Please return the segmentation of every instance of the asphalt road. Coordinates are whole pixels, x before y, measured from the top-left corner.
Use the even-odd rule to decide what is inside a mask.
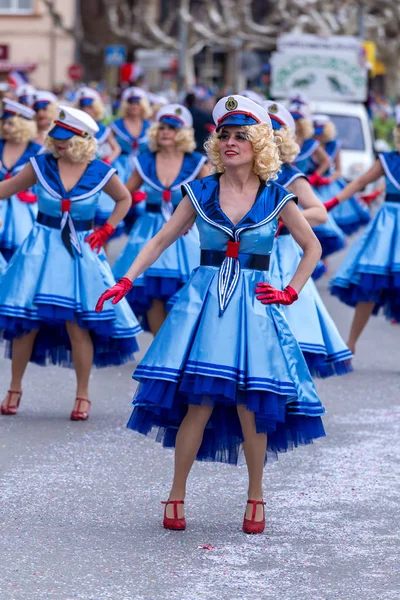
[[[0,418],[0,600],[163,600],[172,599],[183,600],[400,600],[399,549],[400,371],[399,328],[379,317],[372,320],[360,342],[352,374],[316,383],[328,412],[325,421],[327,438],[288,454],[266,467],[264,474],[267,523],[265,535],[248,536],[240,531],[246,496],[246,469],[216,464],[196,464],[192,473],[187,500],[187,532],[168,532],[161,527],[162,509],[159,501],[167,497],[172,471],[173,454],[152,441],[125,429],[135,385],[131,378],[134,365],[93,371],[91,394],[93,406],[89,422],[73,423],[68,420],[74,398],[74,373],[68,369],[28,367],[19,416]],[[318,286],[342,333],[346,336],[352,312],[326,293],[327,277]],[[0,394],[8,387],[9,361],[0,359]],[[150,335],[140,337],[141,355],[150,341]],[[340,255],[332,261],[332,272],[341,259]]]

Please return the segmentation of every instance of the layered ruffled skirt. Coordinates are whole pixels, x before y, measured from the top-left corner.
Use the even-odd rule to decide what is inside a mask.
[[[197,227],[193,226],[191,230],[166,249],[158,260],[136,280],[134,286],[127,296],[128,301],[137,316],[143,317],[143,327],[147,329],[146,314],[151,307],[153,300],[157,299],[166,303],[170,297],[178,291],[188,280],[192,270],[200,265],[200,245]],[[139,253],[144,247],[161,229],[165,223],[163,216],[159,213],[149,213],[145,212],[137,221],[131,231],[128,242],[121,254],[114,265],[113,270],[116,279],[123,277]]]
[[[345,234],[349,235],[357,231],[361,227],[367,224],[370,220],[370,213],[367,206],[353,196],[344,202],[341,203],[330,212],[336,223]],[[329,185],[318,188],[318,192],[319,196],[324,202],[338,195],[347,185],[343,179],[339,179]]]
[[[94,362],[96,366],[118,365],[132,358],[138,347],[135,337],[142,330],[126,300],[116,305],[109,303],[101,313],[95,313],[95,305],[100,295],[115,282],[104,254],[97,255],[84,240],[90,231],[77,232],[83,255],[72,258],[62,243],[60,231],[36,223],[30,234],[11,260],[6,270],[0,277],[0,333],[8,342],[33,330],[39,330],[30,361],[44,366],[48,362],[72,367],[70,344],[65,323],[70,320],[90,332],[94,348]]]
[[[300,293],[297,301],[291,305],[282,307],[290,328],[300,347],[312,375],[319,377],[328,377],[332,375],[341,375],[352,371],[351,361],[352,354],[342,339],[338,330],[323,302],[313,281],[310,278]],[[301,258],[301,250],[294,240],[291,235],[282,235],[275,240],[271,260],[271,278],[272,284],[279,289],[283,289],[288,285],[296,270]]]
[[[9,260],[14,253],[18,249],[29,234],[36,220],[38,210],[37,203],[26,203],[21,201],[15,195],[8,199],[0,200],[0,221],[2,224],[0,227],[0,250],[6,260]]]
[[[345,235],[339,227],[330,213],[328,213],[328,218],[327,222],[312,229],[320,242],[322,249],[322,258],[325,258],[334,253],[344,248],[346,244],[345,239]],[[322,200],[320,196],[320,188],[313,188],[314,193]]]
[[[350,306],[354,306],[359,302],[375,302],[374,314],[378,314],[379,309],[383,307],[387,318],[400,321],[400,203],[385,202],[375,216],[350,249],[330,285],[331,294],[338,296],[340,300]]]
[[[308,444],[325,434],[321,418],[325,411],[318,397],[303,355],[291,332],[281,309],[276,306],[264,306],[255,297],[254,290],[258,282],[268,280],[268,274],[261,271],[242,269],[237,287],[223,315],[219,316],[218,293],[218,268],[202,266],[194,271],[134,375],[140,383],[133,404],[134,408],[127,427],[146,435],[150,434],[166,447],[173,447],[178,429],[187,411],[188,405],[204,405],[214,407],[196,459],[237,464],[243,437],[237,411],[238,404],[255,413],[257,431],[268,435],[268,453],[284,452],[301,444]]]

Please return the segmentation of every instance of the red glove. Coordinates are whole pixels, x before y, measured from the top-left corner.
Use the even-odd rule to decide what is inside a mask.
[[[121,301],[132,288],[133,285],[131,280],[126,277],[123,277],[113,286],[107,290],[102,294],[97,302],[95,309],[97,313],[103,311],[104,302],[112,298],[114,298],[111,303],[114,305]]]
[[[132,202],[132,206],[135,206],[140,203],[146,200],[147,198],[147,193],[138,190],[131,193]]]
[[[268,283],[262,282],[257,284],[255,291],[255,293],[260,295],[255,296],[260,300],[262,304],[266,305],[273,304],[277,304],[290,305],[298,299],[298,294],[292,287],[288,286],[282,291],[275,288]]]
[[[102,161],[108,165],[111,165],[111,161],[109,157],[104,157],[103,156]]]
[[[89,243],[92,250],[97,249],[97,255],[103,246],[115,231],[113,226],[107,222],[102,226],[92,233],[85,238],[85,242]]]
[[[367,204],[369,204],[375,200],[383,191],[383,188],[379,188],[373,192],[366,194],[359,195],[359,198]]]
[[[17,193],[17,196],[20,201],[29,204],[38,202],[37,201],[37,195],[28,190]]]
[[[337,197],[334,197],[324,203],[324,205],[327,211],[329,212],[334,208],[339,205],[339,201]]]
[[[307,177],[307,178],[311,186],[318,187],[323,186],[329,184],[331,181],[331,179],[327,177],[323,177],[317,173],[316,172]]]
[[[278,227],[275,236],[276,239],[280,234],[282,230],[285,226],[283,222],[281,221],[278,222]]]

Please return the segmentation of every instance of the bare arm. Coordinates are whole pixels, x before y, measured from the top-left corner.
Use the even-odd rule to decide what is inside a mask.
[[[114,174],[103,189],[110,196],[111,196],[116,203],[114,209],[107,222],[114,228],[122,221],[128,212],[131,206],[131,195],[116,174]]]
[[[315,194],[307,179],[303,177],[299,177],[293,181],[291,185],[287,188],[298,198],[299,204],[303,209],[302,214],[303,216],[312,227],[320,225],[327,221],[327,212],[324,206]]]
[[[109,157],[108,157],[111,164],[121,153],[121,148],[117,141],[116,140],[114,135],[112,131],[110,131],[110,133],[107,139],[107,143],[109,144],[111,149],[111,153]]]
[[[132,264],[125,276],[133,281],[156,261],[166,249],[187,231],[194,223],[196,216],[196,212],[186,195],[179,204],[169,221],[163,227],[159,233],[147,243]]]
[[[356,193],[362,190],[369,184],[375,181],[385,174],[380,161],[377,159],[371,168],[364,174],[356,179],[345,187],[337,196],[339,203],[345,201]]]
[[[294,202],[288,202],[282,210],[280,214],[281,219],[303,251],[303,255],[296,271],[291,280],[287,284],[294,288],[299,294],[302,289],[312,274],[321,256],[322,251],[320,243],[302,214],[297,207]]]
[[[19,192],[27,190],[37,182],[37,178],[32,166],[29,162],[17,175],[6,181],[0,182],[0,200],[6,199]]]
[[[330,165],[330,160],[329,156],[323,148],[319,146],[312,155],[312,158],[317,165],[316,174],[322,175],[329,169]]]
[[[139,189],[143,182],[143,181],[139,174],[137,170],[135,170],[131,175],[128,180],[125,184],[130,193]]]

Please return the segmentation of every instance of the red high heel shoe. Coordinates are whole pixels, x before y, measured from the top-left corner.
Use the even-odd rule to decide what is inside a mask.
[[[6,399],[6,403],[5,406],[1,405],[1,414],[4,415],[13,415],[17,414],[18,409],[22,395],[22,392],[10,390],[7,393],[8,395]],[[12,399],[12,398],[14,394],[18,395],[17,403],[14,405],[10,406]]]
[[[83,421],[88,419],[89,417],[89,413],[91,405],[91,403],[88,399],[82,398],[77,397],[76,400],[78,401],[78,405],[77,410],[73,410],[71,413],[70,419],[73,421]],[[86,411],[82,411],[80,410],[82,402],[86,402],[88,403],[88,407]]]
[[[248,500],[247,503],[253,505],[251,519],[247,519],[245,515],[244,517],[242,529],[245,533],[254,534],[259,534],[263,532],[265,528],[265,514],[264,507],[266,503],[263,501]],[[263,517],[261,521],[255,521],[256,512],[258,504],[263,506]]]
[[[165,505],[163,524],[164,529],[177,530],[186,530],[186,522],[185,517],[178,518],[178,514],[177,505],[180,504],[184,504],[184,500],[170,500],[166,501],[162,501],[161,504]],[[173,504],[174,516],[173,518],[166,517],[166,513],[167,507],[169,504]]]

